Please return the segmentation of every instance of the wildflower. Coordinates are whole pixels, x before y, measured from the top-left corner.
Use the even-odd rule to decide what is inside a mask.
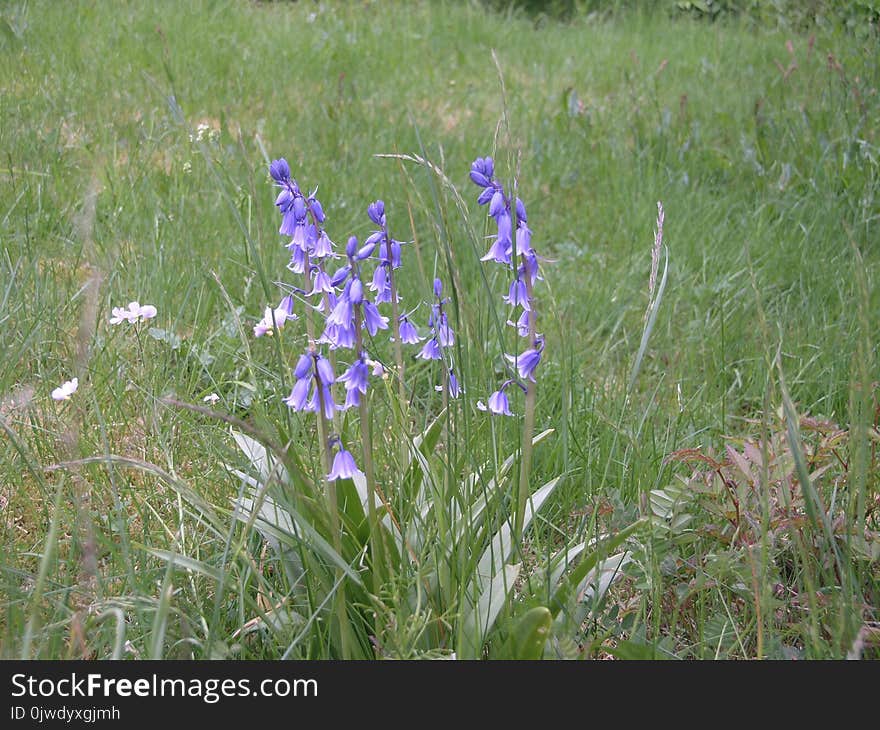
[[[364,327],[367,329],[371,336],[375,336],[379,329],[388,329],[388,317],[382,316],[375,305],[375,304],[363,299],[362,308],[364,319]]]
[[[383,200],[377,200],[368,206],[368,215],[373,222],[378,226],[384,227],[386,223],[385,208]]]
[[[473,182],[483,188],[489,188],[492,184],[492,179],[494,175],[494,163],[490,156],[485,158],[477,158],[472,164],[470,173],[470,177]]]
[[[60,387],[54,388],[50,396],[57,401],[62,401],[69,400],[72,395],[78,388],[78,378],[74,377],[69,381],[64,382]]]
[[[488,400],[488,406],[479,400],[476,405],[479,410],[485,411],[497,415],[513,416],[514,415],[510,410],[508,397],[505,389],[515,381],[508,380],[503,383],[499,389],[491,394]]]
[[[346,390],[351,390],[356,389],[363,394],[367,393],[368,382],[370,369],[366,360],[365,354],[362,352],[360,358],[350,365],[348,369],[338,378],[338,382],[344,382]]]
[[[524,310],[516,322],[509,320],[506,322],[508,325],[516,327],[520,337],[528,337],[530,324],[529,322],[530,312],[529,310]]]
[[[288,267],[296,273],[303,273],[307,256],[320,260],[333,254],[333,243],[327,235],[322,226],[326,219],[321,203],[315,196],[315,191],[306,197],[291,176],[289,164],[281,158],[270,163],[269,170],[271,176],[280,190],[275,202],[282,216],[282,222],[278,232],[291,238],[288,247],[292,255],[291,261]]]
[[[277,183],[282,184],[291,180],[291,171],[288,163],[283,157],[270,163],[270,175]]]
[[[540,362],[544,346],[543,338],[537,336],[533,348],[528,349],[518,356],[504,355],[516,367],[521,378],[530,380],[535,383],[534,372]]]
[[[400,316],[400,324],[399,329],[401,341],[407,344],[417,344],[425,338],[420,338],[414,325],[409,320],[406,315]]]
[[[345,384],[346,394],[346,400],[339,410],[346,410],[351,407],[360,405],[360,396],[366,394],[369,382],[370,366],[365,354],[362,352],[360,358],[353,363],[337,380]]]
[[[436,338],[430,338],[425,344],[417,355],[418,358],[429,360],[438,360],[442,358],[440,347]]]
[[[385,369],[381,362],[375,361],[368,358],[366,360],[367,365],[371,367],[371,372],[374,377],[385,377]]]
[[[455,339],[454,333],[451,327],[449,326],[447,316],[445,312],[440,312],[437,330],[437,335],[439,343],[442,347],[450,347],[454,345]]]
[[[329,276],[321,267],[313,266],[313,287],[309,295],[312,295],[322,293],[329,293],[333,291],[333,287]]]
[[[376,303],[391,302],[391,291],[389,283],[385,264],[381,263],[376,268],[371,282],[369,286],[370,291],[376,292],[375,299]]]
[[[363,473],[358,468],[351,453],[344,449],[340,442],[339,449],[334,457],[331,470],[327,477],[328,481],[334,481],[338,479],[351,479],[357,476],[364,477]]]
[[[327,418],[331,418],[336,407],[330,386],[336,381],[331,363],[322,355],[307,353],[300,357],[294,369],[294,376],[296,381],[289,395],[282,401],[295,411],[317,412],[322,409]]]
[[[131,323],[136,323],[142,320],[147,320],[156,316],[157,310],[155,306],[151,305],[140,305],[137,301],[129,302],[128,308],[116,307],[112,308],[112,315],[110,319],[110,324],[116,325],[124,321]]]
[[[529,311],[531,307],[526,286],[519,273],[510,286],[509,294],[503,298],[505,302],[512,306],[522,306],[524,310]]]
[[[276,329],[282,329],[287,320],[294,320],[298,318],[293,312],[293,299],[291,295],[286,295],[277,308],[266,307],[263,318],[254,327],[254,333],[255,337],[260,337],[264,335],[273,335]]]
[[[296,381],[289,395],[282,401],[295,411],[302,411],[306,409],[310,385],[310,381],[307,377]]]

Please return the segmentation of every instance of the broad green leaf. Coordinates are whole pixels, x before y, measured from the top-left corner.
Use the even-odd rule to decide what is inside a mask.
[[[492,656],[497,659],[535,660],[541,659],[550,633],[553,618],[549,609],[543,606],[538,606],[530,610],[518,619],[512,629],[510,636],[498,653]]]
[[[474,608],[466,614],[463,620],[459,655],[464,659],[473,659],[479,657],[483,644],[499,613],[506,602],[520,571],[520,564],[505,566],[490,582],[486,590],[482,592]]]
[[[496,575],[511,554],[513,547],[512,534],[512,523],[509,519],[502,526],[493,539],[491,545],[485,550],[478,564],[476,577],[477,581],[484,581]],[[530,498],[527,504],[523,521],[523,532],[527,529],[534,515],[542,506],[557,485],[561,477],[556,477],[536,491]]]
[[[288,545],[295,545],[298,541],[322,556],[329,562],[342,569],[344,573],[358,585],[362,586],[361,578],[326,540],[300,515],[294,511],[282,508],[269,497],[264,496],[258,509],[255,500],[251,497],[244,497],[236,502],[235,517],[243,522],[252,524],[267,539],[271,537]]]

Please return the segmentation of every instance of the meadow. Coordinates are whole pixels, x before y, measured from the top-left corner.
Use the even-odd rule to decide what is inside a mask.
[[[493,11],[470,2],[155,2],[9,2],[0,9],[0,652],[3,658],[594,658],[767,659],[877,658],[880,645],[880,509],[877,351],[880,199],[880,78],[876,30],[829,22],[794,27],[730,17],[713,22],[660,9],[554,18]],[[428,339],[430,306],[442,298],[456,338],[438,361],[418,357],[422,345],[399,348],[382,330],[363,345],[377,368],[360,406],[322,418],[284,403],[321,312],[310,311],[283,237],[270,162],[281,157],[306,194],[316,191],[342,266],[349,237],[364,242],[377,227],[367,206],[382,199],[391,235],[403,242],[398,305]],[[498,231],[469,175],[475,160],[489,156],[506,191],[524,201],[542,278],[529,290],[543,344],[533,386],[503,357],[527,346],[506,323],[510,267],[482,259]],[[255,338],[254,326],[289,292],[299,319]],[[325,478],[343,442],[370,478]],[[111,325],[114,309],[135,301],[155,307],[155,317]],[[480,409],[507,377],[512,417]],[[340,375],[354,355],[320,346]],[[77,377],[77,391],[56,401],[52,390]],[[463,392],[450,393],[450,363]]]

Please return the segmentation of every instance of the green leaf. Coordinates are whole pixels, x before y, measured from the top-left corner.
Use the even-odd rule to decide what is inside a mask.
[[[462,624],[460,646],[458,654],[461,659],[474,659],[479,657],[483,644],[499,613],[506,602],[520,571],[520,564],[506,566],[494,577],[486,590],[482,592],[474,608],[465,615]]]
[[[234,517],[247,524],[251,524],[266,538],[289,545],[303,544],[313,551],[323,556],[330,563],[340,568],[353,581],[359,586],[363,585],[360,577],[318,531],[293,509],[284,509],[268,496],[263,497],[258,508],[256,500],[249,495],[235,502]]]
[[[616,658],[622,660],[654,660],[664,658],[662,653],[658,652],[653,644],[647,644],[634,641],[621,641],[614,647],[609,647],[604,649],[609,653]]]
[[[504,562],[508,559],[513,549],[512,532],[512,524],[509,519],[502,526],[494,537],[489,547],[484,551],[477,568],[476,582],[481,581],[496,575]],[[536,491],[530,498],[526,506],[522,528],[524,533],[528,527],[534,515],[543,505],[562,477],[556,477]]]
[[[502,659],[531,660],[538,660],[542,658],[545,646],[550,633],[553,618],[549,609],[543,606],[539,606],[531,609],[518,619],[511,631],[510,636],[501,649],[493,658]]]

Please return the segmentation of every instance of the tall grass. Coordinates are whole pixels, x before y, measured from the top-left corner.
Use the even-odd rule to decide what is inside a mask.
[[[222,1],[191,4],[12,3],[0,12],[0,238],[0,424],[2,655],[38,657],[319,657],[343,655],[341,627],[328,618],[341,590],[351,618],[350,656],[514,656],[835,657],[876,654],[877,558],[876,359],[878,172],[877,43],[829,26],[809,36],[723,23],[707,25],[640,13],[539,24],[465,4],[249,4]],[[444,412],[429,367],[406,362],[410,400],[402,409],[394,383],[372,403],[378,481],[395,486],[392,511],[413,536],[377,589],[362,571],[365,545],[356,493],[339,495],[346,529],[338,546],[310,491],[322,472],[310,424],[280,403],[290,381],[281,346],[249,335],[285,269],[265,162],[285,154],[301,179],[318,186],[337,241],[368,232],[364,208],[383,198],[402,236],[415,240],[400,285],[406,303],[423,300],[436,273],[451,281],[468,404],[497,384],[501,275],[477,263],[487,230],[466,178],[471,159],[494,150],[528,206],[537,249],[548,258],[540,305],[547,348],[536,405],[534,448],[532,490],[561,477],[508,559],[492,564],[502,604],[475,578],[480,558],[506,520],[519,440],[517,422],[488,421],[469,408]],[[656,201],[666,209],[667,280],[649,336],[643,343]],[[160,316],[135,334],[108,326],[110,309],[133,299],[156,304]],[[254,484],[265,486],[274,521],[301,514],[284,530],[257,519]],[[56,405],[48,393],[75,374],[81,379],[75,399]],[[624,537],[613,550],[571,549],[605,534]],[[551,585],[578,587],[595,566],[590,589],[563,598]],[[323,541],[300,539],[293,525],[310,525]],[[493,475],[507,474],[507,490],[491,491]],[[464,492],[446,500],[444,482]],[[497,134],[505,111],[510,134]]]

